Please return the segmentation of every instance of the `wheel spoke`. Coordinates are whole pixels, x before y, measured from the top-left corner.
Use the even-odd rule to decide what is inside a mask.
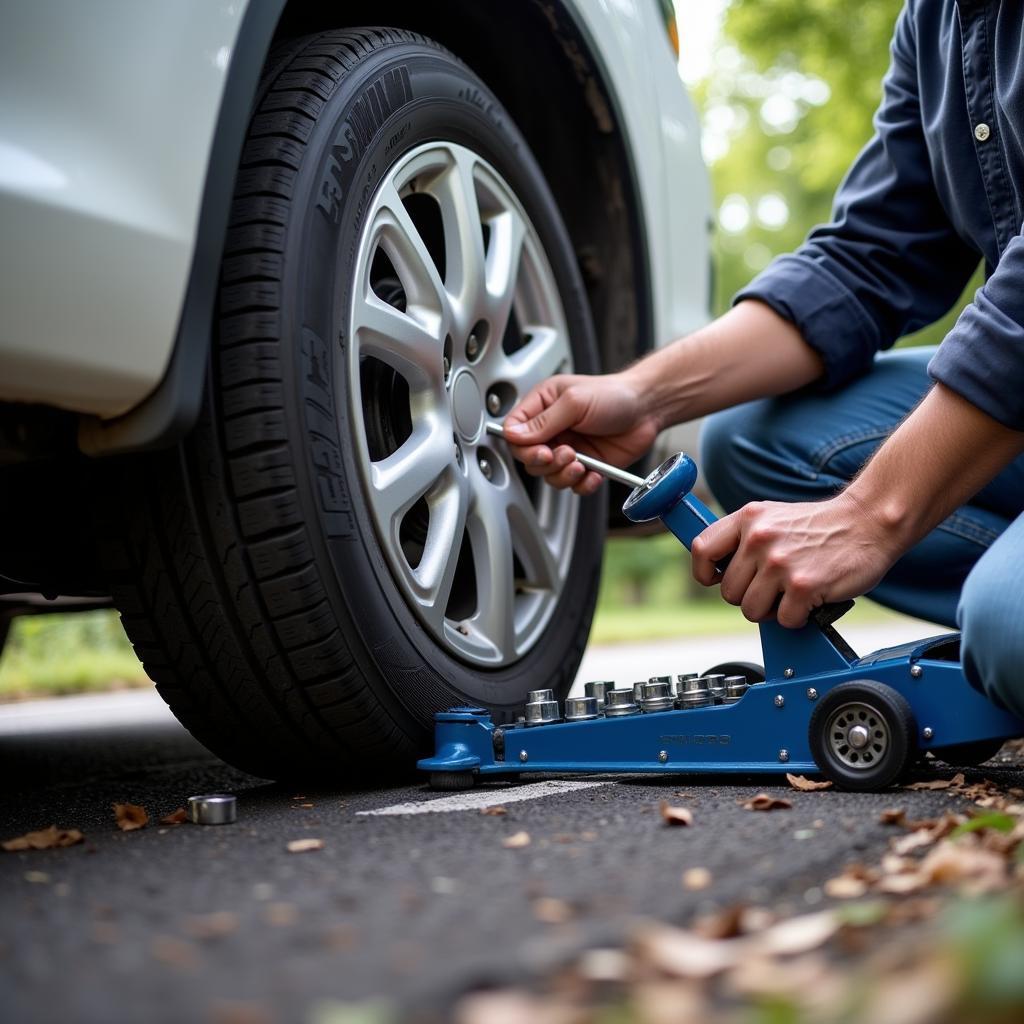
[[[435,264],[417,228],[394,187],[389,183],[382,191],[380,199],[379,226],[380,243],[397,271],[406,295],[407,309],[419,306],[443,319],[447,311],[448,297]]]
[[[440,425],[423,421],[416,427],[411,435],[394,453],[379,461],[371,463],[372,497],[380,519],[391,524],[392,535],[397,534],[398,520],[417,500],[428,492],[451,463],[452,457],[452,446],[450,430],[443,429]]]
[[[525,225],[519,213],[513,210],[507,210],[489,219],[490,235],[486,258],[486,283],[492,332],[497,339],[503,337],[514,299],[525,233]]]
[[[514,384],[520,396],[525,395],[530,389],[563,369],[568,364],[569,350],[565,337],[552,327],[542,326],[530,326],[523,329],[532,336],[526,345],[509,355],[505,355],[498,368],[497,377]]]
[[[500,490],[485,484],[478,488],[469,516],[468,525],[476,573],[477,610],[470,622],[475,633],[490,644],[499,658],[508,659],[515,654],[514,592],[513,548],[504,496]]]
[[[445,286],[463,314],[463,328],[467,329],[481,312],[485,277],[485,260],[480,213],[473,173],[473,158],[467,151],[459,149],[453,152],[453,161],[448,170],[437,178],[430,190],[440,206],[445,242]]]
[[[525,582],[530,588],[552,590],[558,588],[559,574],[555,555],[535,509],[522,481],[516,472],[510,471],[508,515],[513,546],[528,575]]]
[[[361,354],[376,357],[401,374],[415,391],[442,381],[442,342],[438,336],[440,317],[429,328],[410,315],[382,301],[371,291],[362,298],[354,300],[353,326],[358,335]]]
[[[468,484],[462,473],[454,472],[452,485],[430,503],[430,522],[422,557],[415,573],[425,613],[437,629],[442,627],[457,566],[459,554],[466,528],[468,505]]]

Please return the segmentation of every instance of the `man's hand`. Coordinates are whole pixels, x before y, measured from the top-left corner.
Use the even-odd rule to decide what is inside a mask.
[[[577,494],[593,494],[601,484],[602,477],[576,461],[576,450],[593,455],[606,462],[624,467],[637,460],[652,446],[660,426],[644,397],[625,374],[609,374],[601,376],[563,375],[553,377],[533,388],[504,420],[505,436],[515,457],[521,460],[531,475],[540,476],[555,487],[573,489]]]
[[[823,604],[860,596],[875,587],[902,551],[902,545],[847,492],[825,502],[803,503],[755,502],[712,524],[692,542],[693,576],[706,587],[720,582],[723,600],[740,607],[747,620],[759,622],[776,617],[780,625],[794,629],[805,624],[811,610]],[[718,573],[715,564],[732,554],[724,575]]]

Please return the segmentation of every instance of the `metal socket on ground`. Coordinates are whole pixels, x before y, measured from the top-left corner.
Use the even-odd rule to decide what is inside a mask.
[[[237,817],[237,801],[235,796],[230,794],[207,794],[188,797],[188,805],[191,821],[196,824],[203,825],[218,825],[234,823]]]

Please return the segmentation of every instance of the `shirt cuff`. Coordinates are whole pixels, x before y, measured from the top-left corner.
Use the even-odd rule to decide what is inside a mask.
[[[824,391],[836,388],[868,370],[881,344],[879,331],[854,295],[820,263],[808,256],[797,253],[778,257],[733,299],[733,304],[749,299],[755,299],[765,303],[799,330],[805,342],[821,356],[825,365],[825,376],[817,383]]]
[[[985,296],[983,289],[976,293],[974,302],[966,307],[928,364],[928,373],[932,379],[943,384],[1008,428],[1024,432],[1024,330]]]

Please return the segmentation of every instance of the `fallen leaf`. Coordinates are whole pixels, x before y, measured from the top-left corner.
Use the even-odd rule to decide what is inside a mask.
[[[17,851],[31,849],[43,849],[67,847],[82,842],[85,834],[76,829],[59,829],[54,824],[45,829],[30,832],[18,837],[5,841],[1,845],[5,851]]]
[[[634,939],[634,953],[640,962],[666,975],[685,978],[707,978],[721,973],[738,963],[742,954],[742,943],[705,938],[692,932],[665,926],[652,926],[640,932]]]
[[[962,773],[958,773],[951,779],[939,779],[929,780],[912,783],[904,787],[909,790],[941,790],[953,787],[960,787],[964,785],[965,777]]]
[[[222,938],[236,931],[240,925],[238,915],[233,912],[224,910],[202,915],[198,915],[188,918],[185,923],[185,929],[194,938],[206,940]]]
[[[195,949],[192,945],[176,938],[165,936],[157,936],[151,943],[151,952],[154,958],[167,965],[182,968],[194,968],[198,962]]]
[[[708,888],[712,883],[713,880],[711,871],[704,867],[694,867],[683,872],[682,881],[683,888],[692,891],[699,891]]]
[[[743,934],[745,930],[744,926],[747,909],[743,904],[735,904],[709,914],[703,915],[694,922],[693,932],[701,938],[719,940],[735,938]]]
[[[665,800],[660,801],[660,813],[663,820],[668,826],[690,826],[693,822],[693,817],[692,813],[689,809],[678,806],[672,806]]]
[[[324,840],[319,838],[304,838],[289,841],[287,844],[287,851],[291,853],[300,853],[321,850],[324,846]]]
[[[185,808],[181,807],[159,819],[159,824],[167,826],[184,823],[188,821],[188,814]]]
[[[903,856],[917,849],[932,845],[937,840],[928,829],[919,829],[892,841],[891,846],[893,852],[899,856]]]
[[[803,776],[786,773],[787,782],[795,789],[801,791],[815,791],[828,789],[832,787],[832,782],[828,780],[816,781],[808,779]]]
[[[481,815],[490,816],[505,816],[508,812],[506,807],[499,805],[494,805],[481,808],[480,813]]]
[[[260,1004],[251,1002],[218,1000],[211,1009],[211,1024],[273,1024],[274,1019],[269,1010]]]
[[[902,808],[889,808],[882,811],[879,817],[879,824],[902,826],[906,823],[906,811]]]
[[[825,894],[831,898],[840,899],[855,899],[865,895],[869,887],[868,883],[864,878],[845,873],[844,874],[827,880],[823,887]]]
[[[276,927],[287,927],[297,923],[299,916],[296,905],[286,902],[272,902],[267,905],[265,912],[267,923]]]
[[[531,842],[531,838],[528,832],[524,831],[520,831],[507,837],[502,841],[502,845],[506,848],[514,849],[528,846]]]
[[[117,825],[123,831],[132,831],[145,827],[149,820],[149,816],[145,809],[138,805],[127,803],[113,803],[113,809]]]
[[[589,949],[582,953],[577,969],[579,973],[584,979],[595,982],[617,982],[625,980],[629,975],[630,959],[626,953],[615,949]]]
[[[823,911],[818,913],[805,915],[778,922],[750,940],[754,943],[757,950],[778,956],[790,956],[807,952],[822,945],[837,932],[841,924],[839,918],[831,911]]]
[[[539,921],[550,924],[560,924],[569,920],[574,915],[571,906],[564,901],[553,897],[541,897],[533,901],[532,906],[534,917]]]
[[[792,803],[788,800],[781,798],[772,797],[765,793],[759,793],[747,801],[742,803],[742,807],[747,810],[756,811],[770,811],[780,809],[792,809]]]
[[[25,872],[24,877],[27,882],[35,884],[49,884],[51,877],[48,873],[34,870]]]

